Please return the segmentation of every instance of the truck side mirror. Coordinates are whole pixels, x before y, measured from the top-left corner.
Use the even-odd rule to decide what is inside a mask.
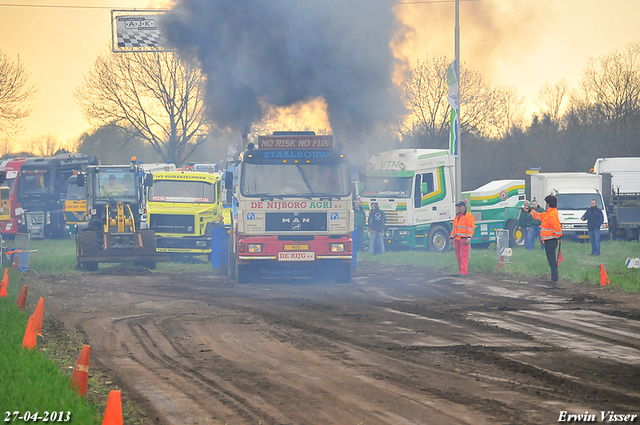
[[[153,174],[151,173],[147,173],[144,178],[144,183],[143,183],[145,187],[149,187],[153,186]]]
[[[0,184],[3,184],[5,182],[6,178],[6,171],[0,171]]]
[[[229,171],[227,171],[225,175],[225,190],[226,188],[229,193],[232,190],[233,186],[233,172]]]
[[[79,187],[84,187],[85,185],[85,175],[82,173],[78,173],[76,177],[76,185]]]

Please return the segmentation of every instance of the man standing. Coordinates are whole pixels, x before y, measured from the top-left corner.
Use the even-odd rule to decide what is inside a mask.
[[[450,237],[453,241],[456,256],[459,266],[460,274],[466,276],[468,273],[468,264],[471,240],[473,236],[475,228],[475,218],[471,213],[467,211],[466,203],[462,201],[456,204],[457,212],[453,222],[453,228]]]
[[[544,244],[546,255],[551,271],[551,281],[555,283],[558,281],[558,270],[556,252],[557,248],[562,236],[562,232],[557,209],[557,199],[554,195],[550,195],[545,198],[547,210],[541,213],[530,209],[529,213],[536,219],[541,221],[541,238]]]
[[[539,239],[540,243],[541,249],[544,250],[544,245],[540,237],[540,226],[541,222],[539,220],[533,219],[533,224],[530,225],[531,241],[530,245],[532,249],[535,248],[535,241]],[[537,200],[531,200],[531,208],[536,211],[540,213],[544,211],[539,206]]]
[[[366,213],[362,207],[360,198],[356,198],[354,205],[354,225],[356,232],[356,243],[358,251],[363,251],[364,243],[364,227],[366,223]]]
[[[603,211],[598,208],[596,200],[592,198],[590,207],[581,218],[583,221],[587,221],[588,232],[592,250],[590,255],[600,256],[600,227],[604,221]]]
[[[533,250],[535,240],[532,236],[533,232],[530,228],[535,221],[531,215],[528,212],[530,206],[530,202],[528,200],[524,200],[523,205],[523,209],[520,213],[518,218],[518,222],[520,229],[523,234],[524,238],[524,245],[527,250]]]
[[[370,235],[369,246],[369,250],[370,254],[375,255],[376,253],[376,247],[380,247],[378,249],[379,253],[384,254],[385,252],[383,237],[386,219],[384,212],[379,209],[377,201],[370,204],[371,208],[368,219],[369,235]]]

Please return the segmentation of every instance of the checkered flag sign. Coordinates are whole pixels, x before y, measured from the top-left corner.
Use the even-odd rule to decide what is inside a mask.
[[[153,16],[117,16],[117,42],[118,48],[132,47],[141,48],[148,48],[159,49],[161,46],[161,36],[157,24],[157,18]]]

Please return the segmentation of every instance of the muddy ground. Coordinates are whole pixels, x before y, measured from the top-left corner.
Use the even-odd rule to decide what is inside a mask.
[[[315,279],[266,278],[250,284],[234,284],[212,274],[163,274],[128,268],[112,268],[58,277],[26,275],[29,291],[46,296],[46,315],[62,320],[68,329],[77,329],[91,347],[92,364],[97,364],[145,408],[150,424],[555,424],[563,411],[594,414],[601,423],[601,411],[640,414],[640,303],[637,295],[622,294],[614,288],[563,283],[552,289],[547,282],[503,280],[490,276],[463,277],[439,275],[422,268],[363,264],[351,283],[341,284]]]

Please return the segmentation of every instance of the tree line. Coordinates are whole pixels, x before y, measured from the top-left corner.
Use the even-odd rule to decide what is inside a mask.
[[[535,101],[538,111],[529,119],[523,116],[524,98],[512,87],[502,86],[494,87],[485,81],[480,73],[460,64],[460,102],[463,178],[463,190],[473,189],[491,180],[506,178],[522,178],[527,169],[538,166],[543,171],[588,171],[598,157],[640,156],[640,43],[631,43],[623,49],[597,58],[589,58],[576,88],[571,89],[566,80],[543,84]],[[130,158],[129,151],[144,156],[147,162],[171,162],[179,164],[198,158],[209,157],[212,150],[216,151],[218,160],[225,157],[222,151],[236,137],[230,129],[220,128],[208,118],[204,96],[206,78],[194,58],[179,57],[176,53],[108,52],[100,55],[74,95],[86,118],[95,127],[80,136],[74,148],[81,152],[98,155],[103,162],[122,163]],[[451,61],[445,57],[426,57],[407,72],[400,88],[408,112],[391,131],[397,135],[397,141],[388,146],[424,148],[448,148],[450,106],[447,101],[448,90],[446,71]],[[12,137],[20,132],[19,121],[31,112],[25,104],[37,90],[28,84],[28,74],[19,61],[13,62],[0,51],[0,138]],[[24,145],[25,152],[48,157],[62,147],[54,136],[46,135],[32,140]],[[274,121],[271,115],[266,121],[254,124],[255,128],[287,130],[287,123]],[[10,156],[6,146],[0,155]],[[297,121],[293,130],[303,129]]]

